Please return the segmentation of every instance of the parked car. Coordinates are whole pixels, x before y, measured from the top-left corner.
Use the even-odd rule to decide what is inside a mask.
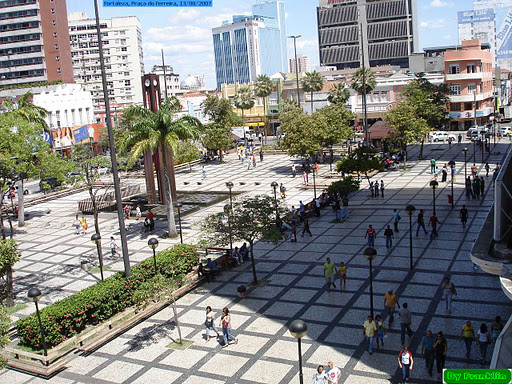
[[[511,134],[511,127],[501,127],[500,131],[500,135],[503,137],[510,136]]]
[[[57,178],[53,177],[48,177],[50,178],[44,178],[40,180],[39,185],[40,191],[45,191],[44,185],[45,186],[49,186],[48,190],[49,189],[54,189],[61,184],[58,182]]]
[[[476,135],[477,137],[479,133],[479,132],[483,130],[489,130],[484,126],[478,126],[474,125],[470,127],[467,132],[466,135],[467,138],[471,138]]]
[[[454,141],[456,140],[456,136],[452,134],[446,132],[434,131],[429,136],[430,141],[436,142],[441,141]]]

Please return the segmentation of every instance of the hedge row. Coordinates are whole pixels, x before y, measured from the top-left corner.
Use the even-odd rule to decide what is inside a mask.
[[[88,326],[97,324],[106,320],[134,304],[132,300],[132,296],[139,286],[155,275],[152,256],[131,269],[131,276],[127,279],[122,273],[118,273],[79,292],[44,308],[40,312],[45,333],[46,345],[50,348],[79,333]],[[156,255],[158,272],[167,278],[183,277],[198,264],[199,258],[197,250],[193,246],[182,244],[161,252]],[[16,327],[20,340],[20,344],[38,350],[42,348],[42,340],[36,315],[34,314],[16,322]]]

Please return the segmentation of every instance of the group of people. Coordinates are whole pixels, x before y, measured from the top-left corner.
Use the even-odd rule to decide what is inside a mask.
[[[77,213],[73,222],[73,226],[75,229],[75,234],[79,235],[80,234],[87,234],[88,224],[86,219],[82,214],[82,218],[80,220],[78,215]]]
[[[460,340],[464,341],[466,349],[466,361],[470,361],[473,342],[479,347],[480,353],[480,361],[482,365],[486,363],[488,346],[494,341],[495,342],[504,327],[500,316],[496,316],[496,317],[490,328],[485,323],[481,323],[479,329],[475,333],[475,329],[472,323],[468,320],[463,324],[460,335]]]
[[[218,327],[222,329],[223,348],[227,348],[230,344],[229,341],[234,341],[234,345],[238,343],[238,339],[232,334],[232,322],[230,313],[228,308],[224,307],[220,318],[218,323]],[[215,324],[215,315],[212,310],[211,306],[207,306],[206,309],[205,327],[206,333],[206,342],[210,342],[210,334],[213,330],[216,334],[217,339],[220,339],[220,334]]]
[[[339,280],[339,288],[341,293],[346,287],[347,266],[341,261],[339,268],[334,264],[328,256],[323,267],[323,274],[326,280],[326,286],[329,293],[331,289],[331,284],[336,289],[336,280]]]
[[[371,181],[369,185],[369,189],[371,197],[373,198],[384,197],[384,195],[385,185],[383,180],[380,180],[380,184],[379,185],[379,181]],[[379,195],[379,191],[380,189],[380,193]]]

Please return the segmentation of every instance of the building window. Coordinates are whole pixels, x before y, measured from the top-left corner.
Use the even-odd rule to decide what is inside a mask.
[[[124,76],[130,76],[130,72],[124,72]]]
[[[51,14],[55,14],[55,11],[53,7],[51,10]]]
[[[57,73],[60,74],[61,74],[61,68],[57,68]]]
[[[54,38],[57,38],[57,32],[54,32],[53,35]]]
[[[122,47],[121,50],[123,52],[127,52],[127,47]]]
[[[55,28],[56,24],[55,20],[52,20],[52,24]]]
[[[124,83],[125,86],[131,86],[131,81],[129,80],[125,80]]]
[[[460,84],[451,84],[450,87],[450,94],[453,95],[460,95]]]
[[[476,70],[476,65],[474,64],[468,64],[467,67],[467,73],[474,73],[478,72]]]
[[[464,110],[472,110],[473,108],[473,103],[469,102],[465,102],[467,103],[464,103]]]
[[[459,65],[457,64],[455,65],[449,65],[448,69],[448,73],[451,74],[458,74],[460,71]]]
[[[450,111],[461,111],[461,103],[451,103],[450,106]]]
[[[58,44],[55,44],[55,50],[58,50],[59,48]]]
[[[474,83],[469,83],[467,87],[468,91],[468,94],[472,94],[476,93],[476,84]]]
[[[59,62],[60,60],[60,56],[56,56],[56,61]]]

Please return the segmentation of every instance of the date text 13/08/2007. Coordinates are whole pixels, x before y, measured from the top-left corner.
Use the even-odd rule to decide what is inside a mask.
[[[153,1],[127,1],[107,0],[103,0],[103,7],[211,7],[213,2],[214,1],[208,0],[190,0],[168,1],[157,0]]]

